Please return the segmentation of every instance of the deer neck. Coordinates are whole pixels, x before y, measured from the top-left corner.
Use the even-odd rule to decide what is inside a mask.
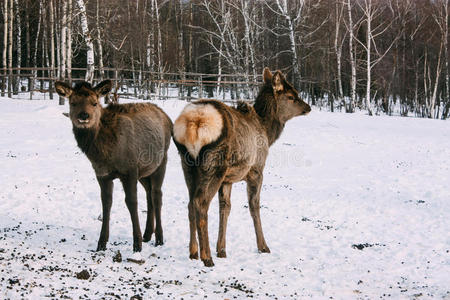
[[[97,124],[88,129],[73,127],[73,131],[79,148],[85,153],[89,160],[107,160],[109,153],[105,141],[112,140],[115,138],[111,136],[111,131],[106,129],[108,128],[104,125],[105,121],[104,120],[105,112],[103,109],[102,112],[101,117]]]
[[[256,100],[254,106],[254,108],[259,117],[260,121],[266,132],[270,146],[278,139],[281,134],[283,130],[285,125],[285,121],[281,121],[277,113],[278,112],[276,100],[273,96],[273,92],[271,87],[263,87]]]
[[[81,151],[87,155],[90,160],[98,151],[97,138],[100,131],[99,126],[94,126],[91,128],[78,128],[74,126],[73,131],[77,144]]]

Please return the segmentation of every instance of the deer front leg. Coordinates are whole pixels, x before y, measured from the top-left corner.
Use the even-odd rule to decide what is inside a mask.
[[[230,212],[231,206],[230,198],[232,186],[232,184],[227,184],[223,183],[219,190],[219,212],[220,216],[219,223],[219,231],[217,243],[216,247],[217,257],[224,258],[226,257],[226,238],[227,220]]]
[[[262,182],[263,177],[262,172],[256,171],[251,171],[247,179],[247,190],[249,205],[249,209],[253,220],[256,237],[258,251],[262,253],[270,253],[270,250],[265,241],[262,229],[261,221],[260,216],[260,193]]]
[[[102,209],[102,225],[100,235],[98,242],[97,251],[102,251],[106,250],[106,245],[108,241],[109,237],[109,229],[110,213],[112,204],[113,184],[113,180],[109,178],[101,178],[97,177],[98,182],[100,186],[101,191]]]
[[[137,195],[137,176],[128,176],[121,178],[125,193],[125,201],[131,217],[132,222],[133,234],[133,252],[141,252],[142,248],[142,236],[139,224],[138,210]]]

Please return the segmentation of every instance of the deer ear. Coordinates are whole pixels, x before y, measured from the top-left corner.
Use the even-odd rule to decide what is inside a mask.
[[[280,92],[284,90],[284,83],[285,79],[281,72],[279,71],[277,71],[273,76],[272,81],[272,85],[274,92]]]
[[[272,82],[272,74],[270,70],[268,69],[270,68],[265,67],[263,73],[263,77],[264,83],[269,84],[273,83]]]
[[[72,90],[71,86],[64,82],[58,81],[56,82],[55,83],[55,89],[58,94],[62,97],[69,98],[72,93],[73,89]]]
[[[94,87],[94,91],[100,96],[104,96],[108,94],[111,90],[112,88],[112,84],[111,80],[105,80],[101,82],[96,86]]]

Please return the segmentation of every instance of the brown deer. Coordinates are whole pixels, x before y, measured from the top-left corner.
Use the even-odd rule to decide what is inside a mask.
[[[216,249],[217,257],[226,257],[226,228],[231,206],[230,197],[232,184],[242,180],[246,180],[250,213],[252,217],[256,234],[258,252],[270,252],[263,235],[260,217],[260,193],[263,177],[263,171],[269,148],[280,135],[287,121],[293,117],[308,114],[311,110],[309,105],[300,99],[296,90],[285,78],[281,72],[277,71],[273,74],[265,67],[263,74],[264,83],[257,97],[253,107],[241,102],[234,108],[215,100],[203,100],[187,105],[174,123],[174,140],[181,156],[183,172],[189,193],[189,206],[190,237],[189,250],[191,259],[198,259],[198,246],[196,237],[198,233],[200,248],[200,257],[205,266],[213,266],[208,237],[208,208],[213,197],[218,190],[220,212],[219,231]]]
[[[113,190],[113,180],[117,178],[121,180],[125,193],[125,201],[131,217],[133,233],[133,252],[140,252],[142,248],[142,241],[149,242],[154,231],[154,221],[156,217],[155,246],[163,245],[163,232],[161,224],[161,214],[162,196],[161,187],[164,178],[167,160],[167,152],[170,142],[172,130],[172,123],[168,116],[154,104],[111,104],[104,108],[100,104],[99,98],[109,93],[112,85],[110,80],[106,80],[93,87],[87,82],[79,82],[73,87],[63,82],[55,82],[55,88],[58,94],[69,99],[70,110],[69,115],[73,125],[73,132],[79,148],[84,152],[91,163],[95,172],[101,191],[102,208],[103,214],[101,232],[97,247],[97,251],[105,250],[109,235],[109,224]],[[137,180],[144,186],[147,196],[147,218],[145,231],[142,239],[138,216],[137,189]]]

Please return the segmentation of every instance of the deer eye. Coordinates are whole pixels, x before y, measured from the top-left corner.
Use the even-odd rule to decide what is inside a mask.
[[[291,94],[291,96],[288,96],[289,101],[290,100],[294,100],[294,98]]]
[[[76,107],[77,105],[77,104],[72,102],[72,103],[69,104],[73,107]]]
[[[98,105],[97,104],[96,102],[92,104],[94,107]]]

